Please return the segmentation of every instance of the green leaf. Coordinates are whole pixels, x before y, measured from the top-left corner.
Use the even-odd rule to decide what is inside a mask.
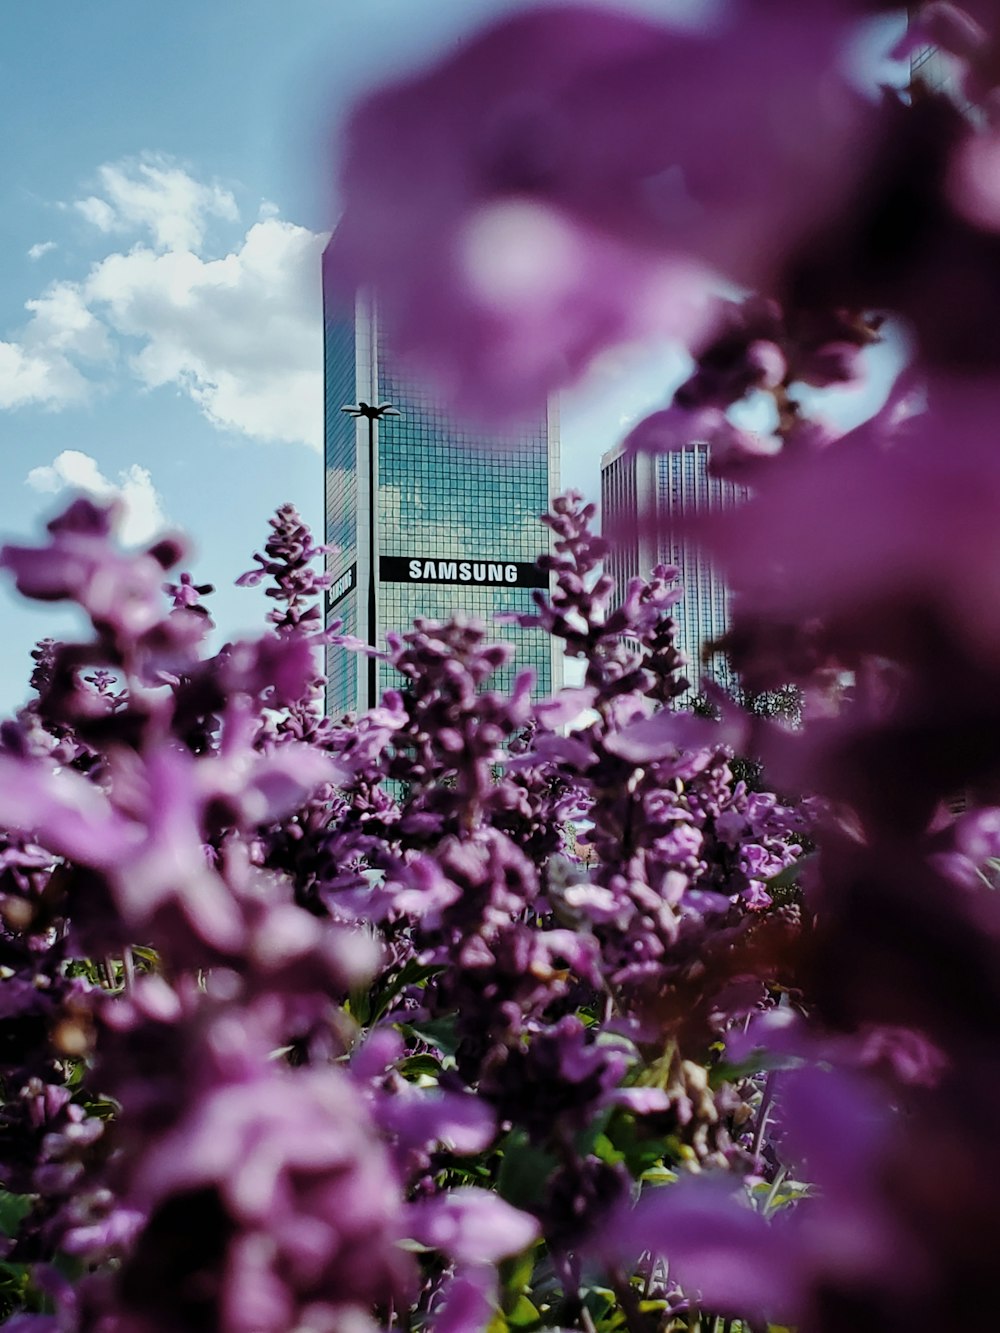
[[[679,1160],[677,1140],[671,1137],[655,1134],[647,1128],[641,1119],[623,1111],[616,1115],[608,1128],[607,1137],[617,1157],[608,1157],[604,1159],[612,1162],[623,1161],[632,1176],[637,1179],[646,1171],[663,1165],[666,1157],[672,1162]]]
[[[802,1064],[801,1058],[777,1051],[769,1051],[761,1048],[739,1063],[721,1060],[708,1071],[710,1087],[714,1090],[726,1083],[733,1083],[760,1073],[797,1067]]]
[[[32,1201],[28,1196],[12,1194],[0,1189],[0,1230],[5,1236],[12,1237],[16,1234],[22,1220],[30,1210]]]
[[[362,1027],[366,1027],[375,1021],[375,1013],[371,993],[364,989],[358,989],[350,992],[347,1002],[346,1008],[351,1017]]]
[[[411,1081],[416,1082],[426,1077],[436,1081],[442,1072],[441,1062],[428,1052],[407,1057],[397,1063],[395,1067],[404,1077]]]
[[[512,1310],[507,1313],[507,1322],[509,1327],[513,1329],[529,1330],[540,1327],[541,1317],[538,1310],[528,1297],[522,1294],[518,1299]]]
[[[595,1143],[603,1137],[616,1115],[616,1108],[608,1108],[597,1113],[589,1123],[578,1133],[574,1136],[573,1145],[578,1155],[582,1158],[595,1154]]]
[[[517,1129],[509,1135],[502,1147],[502,1159],[497,1179],[497,1190],[501,1197],[516,1207],[527,1208],[541,1200],[547,1180],[558,1163],[554,1155],[531,1144],[526,1133]]]
[[[602,1161],[610,1165],[616,1165],[625,1160],[625,1155],[612,1141],[606,1134],[602,1133],[597,1135],[593,1142],[592,1153]]]
[[[159,955],[154,949],[144,946],[138,946],[134,945],[130,948],[135,961],[145,964],[146,968],[150,970],[157,970],[160,965]]]
[[[644,1171],[639,1178],[642,1183],[654,1186],[666,1185],[676,1183],[679,1178],[677,1173],[661,1164],[658,1164]]]
[[[531,1282],[534,1273],[535,1259],[535,1248],[531,1247],[522,1253],[501,1262],[498,1268],[501,1290],[501,1307],[511,1319]]]
[[[614,1333],[614,1331],[625,1327],[625,1317],[619,1307],[615,1293],[607,1288],[594,1286],[584,1296],[584,1303],[600,1333]]]
[[[457,1022],[457,1014],[417,1024],[401,1024],[403,1032],[416,1036],[442,1053],[447,1056],[454,1056],[459,1044],[459,1039],[456,1032]]]
[[[351,1013],[363,1024],[374,1023],[385,1014],[394,998],[406,987],[412,985],[421,985],[427,980],[441,971],[441,967],[422,964],[412,958],[398,971],[381,979],[367,991],[354,993],[351,997]]]
[[[780,890],[796,887],[801,872],[809,863],[815,861],[818,853],[810,852],[801,857],[764,882],[770,892],[779,891],[780,897]]]

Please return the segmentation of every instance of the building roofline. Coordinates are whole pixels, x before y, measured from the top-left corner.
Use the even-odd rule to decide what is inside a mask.
[[[625,453],[626,437],[618,442],[618,443],[601,455],[600,463],[600,467],[602,471]]]

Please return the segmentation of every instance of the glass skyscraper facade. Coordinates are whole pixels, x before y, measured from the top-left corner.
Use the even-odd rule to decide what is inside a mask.
[[[329,557],[328,621],[340,620],[343,632],[370,642],[370,594],[374,594],[374,641],[382,649],[387,631],[407,631],[416,617],[444,619],[457,611],[483,620],[492,636],[510,641],[516,650],[512,664],[491,678],[491,687],[508,688],[517,669],[533,668],[539,698],[560,685],[561,658],[549,637],[540,631],[495,623],[494,613],[531,611],[533,587],[548,587],[548,577],[533,569],[536,558],[549,544],[548,530],[538,521],[558,489],[558,425],[554,409],[513,440],[492,441],[452,423],[432,394],[395,365],[379,331],[377,309],[359,295],[353,311],[343,311],[325,288],[326,541],[337,548]],[[334,716],[368,706],[370,690],[367,657],[332,644],[327,651],[328,709]],[[342,411],[343,407],[388,404],[395,410],[374,420]],[[378,663],[374,695],[401,682],[383,663]]]
[[[689,663],[688,676],[695,691],[699,675],[707,675],[725,688],[732,689],[736,683],[726,658],[719,654],[702,663],[703,647],[721,637],[729,626],[729,593],[724,581],[703,552],[695,544],[682,538],[678,519],[695,512],[714,512],[737,505],[748,493],[746,489],[708,474],[708,445],[696,442],[682,449],[654,456],[625,450],[621,444],[603,456],[601,466],[603,528],[616,539],[606,565],[621,596],[632,577],[647,577],[656,564],[676,565],[684,595],[674,610],[678,646]]]

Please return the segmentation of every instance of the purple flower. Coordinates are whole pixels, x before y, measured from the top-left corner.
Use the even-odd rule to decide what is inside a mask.
[[[433,1333],[480,1333],[489,1325],[496,1308],[497,1284],[494,1276],[481,1267],[473,1266],[464,1269],[445,1285],[442,1294],[442,1303],[434,1316],[432,1326]]]
[[[468,1154],[485,1151],[495,1135],[494,1117],[488,1107],[472,1095],[415,1089],[407,1086],[397,1086],[392,1095],[381,1100],[375,1112],[376,1117],[383,1130],[394,1138],[405,1152],[424,1151],[431,1145],[441,1145],[458,1154]]]
[[[895,1129],[893,1114],[885,1108],[873,1085],[847,1070],[806,1068],[782,1073],[778,1097],[783,1158],[816,1192],[787,1216],[765,1217],[727,1177],[686,1178],[677,1184],[645,1190],[635,1208],[609,1227],[605,1253],[624,1257],[645,1249],[665,1257],[687,1294],[715,1311],[811,1326],[835,1287],[850,1301],[852,1291],[862,1300],[875,1284],[884,1292],[902,1293],[912,1281],[919,1253],[892,1213],[884,1178]]]
[[[461,1263],[490,1264],[519,1253],[537,1240],[540,1230],[535,1219],[486,1190],[464,1187],[412,1205],[408,1214],[408,1226],[414,1238],[451,1256]]]
[[[239,641],[224,648],[217,669],[223,687],[234,693],[242,693],[265,700],[270,707],[287,707],[314,694],[318,677],[314,646],[304,635],[287,634],[280,637],[269,637],[250,642]]]
[[[662,453],[682,449],[696,441],[711,445],[712,473],[743,482],[752,480],[754,473],[778,452],[781,443],[769,435],[754,433],[736,427],[725,415],[722,409],[716,406],[684,407],[676,403],[670,407],[654,413],[635,426],[626,439],[626,447],[646,453]]]
[[[985,705],[995,664],[1000,658],[1000,627],[988,581],[997,565],[996,511],[1000,502],[1000,477],[991,432],[996,397],[988,384],[968,383],[957,389],[935,383],[927,412],[899,420],[898,404],[818,455],[782,461],[749,503],[708,527],[712,546],[737,594],[735,626],[731,645],[752,685],[782,684],[794,673],[808,682],[812,670],[859,670],[867,657],[928,667],[919,689],[934,691],[936,680],[964,680],[965,704]],[[916,695],[898,692],[887,675],[884,704],[896,694],[903,709],[916,706]],[[819,647],[790,661],[790,648],[807,633]],[[877,694],[869,685],[864,696],[869,721],[880,707]],[[964,710],[957,698],[950,706],[942,689],[941,718]],[[942,781],[955,780],[942,769]],[[950,662],[944,672],[942,651]]]
[[[266,594],[280,604],[267,616],[280,634],[295,630],[320,630],[322,626],[322,612],[316,600],[331,581],[331,575],[312,568],[316,559],[326,554],[331,548],[314,542],[311,533],[292,504],[286,504],[279,507],[274,517],[269,520],[273,532],[262,553],[255,553],[254,558],[260,568],[245,573],[236,580],[238,586],[257,586],[267,574],[273,581]]]
[[[8,545],[0,549],[0,565],[12,571],[19,591],[28,598],[45,601],[72,600],[78,603],[98,626],[118,635],[137,637],[153,627],[162,617],[162,573],[183,555],[180,546],[169,540],[162,541],[147,553],[127,554],[115,551],[108,541],[118,511],[114,505],[102,507],[80,498],[61,516],[47,524],[53,540],[44,549]]]
[[[936,373],[970,375],[995,373],[1000,355],[1000,338],[992,314],[992,291],[1000,258],[995,181],[995,134],[992,111],[982,129],[970,129],[970,117],[945,92],[920,88],[908,101],[888,96],[873,114],[870,142],[877,147],[853,208],[831,216],[830,225],[794,258],[776,292],[793,308],[890,311],[904,321],[913,339],[915,361]],[[996,83],[997,48],[993,45],[984,64],[990,84]],[[986,103],[997,96],[993,88]]]
[[[626,1043],[599,1042],[575,1015],[567,1015],[551,1027],[530,1034],[527,1041],[495,1049],[487,1059],[480,1080],[480,1093],[497,1107],[500,1116],[526,1128],[534,1141],[541,1142],[554,1135],[573,1132],[586,1126],[599,1107],[606,1104],[631,1061]]]
[[[5,827],[38,834],[38,840],[54,853],[87,863],[99,860],[110,854],[113,859],[131,842],[129,821],[113,810],[102,792],[80,775],[70,771],[53,769],[42,764],[0,755],[0,819]]]
[[[373,1132],[361,1100],[349,1079],[332,1069],[304,1070],[293,1075],[275,1070],[252,1079],[207,1091],[175,1129],[150,1146],[138,1167],[133,1189],[151,1213],[146,1235],[122,1272],[121,1288],[126,1306],[177,1321],[198,1291],[200,1300],[219,1301],[212,1326],[229,1333],[244,1333],[248,1327],[280,1333],[299,1322],[296,1316],[308,1305],[321,1304],[346,1317],[404,1292],[411,1276],[408,1258],[398,1246],[403,1216],[399,1187],[385,1152]],[[207,1209],[217,1230],[208,1248],[188,1255],[194,1266],[218,1265],[195,1284],[190,1275],[175,1271],[173,1291],[166,1284],[174,1261],[168,1248],[158,1255],[151,1247],[169,1212],[177,1229],[188,1209],[196,1226],[198,1207]],[[249,1280],[262,1299],[250,1326],[242,1284]]]
[[[117,846],[106,845],[100,857],[92,861],[107,874],[122,916],[139,931],[164,911],[179,913],[202,941],[222,951],[238,948],[244,939],[244,921],[227,885],[210,866],[202,842],[200,819],[203,803],[196,786],[195,762],[178,752],[163,750],[152,755],[146,765],[141,823],[137,821]],[[176,933],[178,922],[169,933]]]
[[[636,765],[655,762],[663,777],[680,776],[690,778],[711,763],[715,751],[740,738],[734,735],[732,726],[724,727],[693,715],[662,711],[630,723],[606,739],[606,747],[609,752]]]
[[[806,1280],[801,1256],[787,1228],[778,1228],[740,1199],[729,1178],[715,1177],[706,1179],[688,1178],[675,1185],[646,1190],[633,1210],[622,1215],[607,1230],[603,1248],[620,1263],[625,1257],[633,1261],[644,1250],[666,1258],[674,1275],[691,1299],[722,1313],[769,1319],[773,1322],[797,1323],[805,1304]]]
[[[207,608],[201,605],[201,598],[213,592],[215,586],[209,583],[195,584],[192,576],[189,572],[185,571],[180,574],[178,584],[164,584],[164,591],[172,597],[174,610],[192,610],[202,615],[208,616]]]
[[[698,354],[695,371],[674,393],[671,405],[640,422],[626,438],[625,447],[650,454],[681,449],[695,441],[709,444],[711,473],[743,484],[765,479],[772,462],[786,449],[798,454],[823,448],[834,436],[818,422],[803,415],[800,385],[822,388],[861,382],[866,374],[865,350],[879,341],[884,315],[841,309],[783,307],[775,300],[754,296],[724,305],[719,326],[711,343]],[[750,398],[759,408],[767,397],[774,420],[772,428],[754,432],[738,427],[726,414],[729,408]]]
[[[428,1167],[431,1148],[440,1147],[460,1155],[482,1152],[491,1144],[496,1132],[495,1118],[489,1107],[475,1096],[434,1088],[416,1088],[391,1067],[404,1056],[404,1044],[398,1033],[389,1028],[379,1028],[351,1055],[351,1071],[365,1092],[375,1121],[392,1144],[400,1174],[407,1180]]]
[[[410,354],[456,403],[489,414],[519,413],[541,404],[549,391],[575,378],[602,347],[657,327],[696,341],[707,326],[704,264],[716,264],[740,281],[766,280],[784,249],[840,204],[865,152],[863,108],[838,71],[846,24],[831,5],[742,5],[708,37],[590,8],[540,9],[500,23],[428,72],[369,97],[350,123],[341,184],[347,205],[332,248],[334,270],[345,291],[374,284],[399,350]]]

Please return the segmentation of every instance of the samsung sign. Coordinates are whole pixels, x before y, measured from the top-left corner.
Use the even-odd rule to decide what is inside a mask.
[[[538,569],[534,563],[486,559],[459,559],[392,557],[380,558],[380,577],[382,582],[397,582],[547,588],[549,584],[548,574]]]
[[[342,574],[337,578],[327,591],[327,610],[331,610],[351,591],[355,588],[357,580],[356,573],[356,564],[353,564]]]

